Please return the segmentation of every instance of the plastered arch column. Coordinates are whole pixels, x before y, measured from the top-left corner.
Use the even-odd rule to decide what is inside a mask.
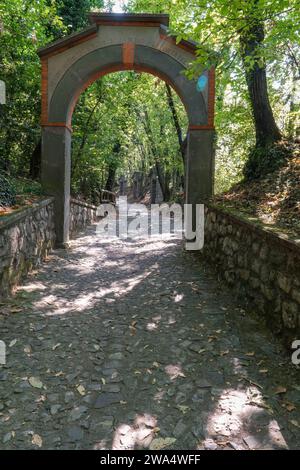
[[[189,122],[186,170],[186,202],[195,204],[199,203],[212,194],[213,186],[213,145],[214,133],[213,120],[214,98],[214,69],[204,72],[207,84],[201,92],[197,91],[196,81],[188,80],[184,73],[188,65],[194,59],[195,43],[183,41],[178,44],[167,33],[168,15],[141,15],[91,14],[90,19],[92,26],[76,34],[54,43],[39,51],[42,65],[42,183],[47,194],[55,195],[56,232],[58,245],[65,245],[69,239],[69,217],[72,117],[73,111],[80,94],[99,77],[115,71],[132,70],[147,72],[159,77],[171,85],[180,97],[185,107]]]

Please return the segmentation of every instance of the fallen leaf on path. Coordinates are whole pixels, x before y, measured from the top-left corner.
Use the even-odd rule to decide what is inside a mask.
[[[225,441],[217,441],[217,444],[222,447],[223,447],[227,446],[230,442],[227,440]]]
[[[186,414],[190,409],[188,406],[182,405],[178,405],[177,408],[184,414]]]
[[[64,375],[63,371],[59,371],[59,372],[55,374],[55,377],[59,377]]]
[[[150,446],[150,450],[160,450],[164,449],[169,446],[176,442],[176,439],[174,438],[157,438],[153,440]]]
[[[208,339],[208,341],[209,343],[213,341],[214,340],[218,339],[217,336],[211,335],[213,336],[209,336]]]
[[[38,447],[42,447],[43,442],[41,436],[37,434],[34,434],[32,437],[32,444],[38,446]]]
[[[286,409],[286,410],[290,412],[295,410],[296,408],[296,407],[293,403],[289,402],[284,402],[283,404],[282,402],[282,407]]]
[[[287,389],[285,388],[287,387],[279,386],[275,389],[274,394],[281,394],[286,393]]]
[[[32,387],[40,389],[43,387],[43,383],[41,382],[39,378],[35,377],[30,377],[28,380],[28,381]]]
[[[225,350],[227,351],[221,351],[220,356],[223,356],[228,354],[229,352],[229,350]]]
[[[290,420],[290,424],[291,422],[295,427],[300,428],[300,425],[298,421],[294,420]]]
[[[198,354],[201,354],[207,350],[205,349],[200,349],[198,352]]]
[[[81,396],[84,396],[85,394],[85,389],[83,385],[79,385],[78,387],[77,385],[77,390]]]
[[[23,309],[19,307],[13,307],[10,309],[11,313],[18,313],[22,311]]]

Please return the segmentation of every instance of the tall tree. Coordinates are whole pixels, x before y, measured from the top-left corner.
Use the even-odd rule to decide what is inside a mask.
[[[246,24],[242,24],[239,32],[240,40],[240,48],[252,110],[255,127],[256,137],[256,147],[266,147],[281,139],[281,134],[275,121],[269,98],[267,80],[265,59],[261,52],[264,43],[265,33],[264,17],[260,13],[258,6],[259,0],[255,0],[245,5],[245,18]]]
[[[182,134],[182,130],[180,124],[179,118],[177,113],[173,97],[172,89],[168,83],[165,83],[166,89],[167,98],[169,106],[173,119],[176,132],[178,138],[178,142],[181,155],[183,163],[184,166],[185,164],[185,145]]]
[[[268,84],[267,71],[278,59],[279,52],[281,61],[287,54],[287,48],[290,47],[295,55],[299,54],[300,40],[299,32],[300,12],[300,0],[198,0],[194,2],[187,0],[129,0],[129,8],[133,11],[169,12],[171,21],[171,32],[179,32],[178,39],[191,37],[199,43],[197,58],[190,69],[189,77],[198,77],[204,69],[212,64],[217,65],[218,93],[224,82],[224,76],[231,94],[233,90],[237,90],[238,103],[244,99],[244,80],[248,90],[247,98],[250,105],[254,127],[257,147],[265,147],[281,139],[281,133],[275,121],[274,112],[274,100],[271,104]],[[290,68],[286,68],[283,61],[287,81],[290,73]],[[217,101],[217,109],[220,110],[221,101]],[[261,158],[265,157],[262,151]]]
[[[28,175],[30,164],[30,157],[39,139],[40,133],[40,65],[39,58],[36,52],[38,47],[54,39],[48,29],[61,29],[63,25],[57,14],[55,0],[49,6],[46,0],[35,2],[28,0],[1,0],[0,5],[0,16],[1,20],[0,37],[0,79],[5,81],[7,93],[6,104],[0,116],[0,166],[7,172]]]
[[[74,32],[83,28],[88,25],[88,14],[92,9],[97,8],[102,8],[104,5],[104,0],[60,0],[58,8],[58,14],[62,17],[63,21],[69,32]]]

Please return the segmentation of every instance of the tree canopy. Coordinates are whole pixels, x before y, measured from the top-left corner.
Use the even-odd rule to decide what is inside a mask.
[[[277,162],[277,154],[268,150],[282,139],[299,139],[300,120],[299,116],[300,50],[300,0],[128,0],[123,9],[128,12],[168,13],[170,17],[170,32],[177,35],[177,39],[190,38],[198,42],[197,57],[188,70],[188,78],[198,77],[205,68],[215,64],[217,73],[216,116],[217,143],[216,156],[216,192],[227,190],[244,176],[254,177]],[[72,190],[92,198],[96,187],[106,187],[111,174],[116,180],[121,173],[130,176],[136,170],[148,172],[154,167],[159,174],[166,197],[173,197],[179,188],[184,168],[184,139],[187,127],[187,119],[180,100],[171,89],[159,80],[144,74],[126,72],[107,76],[95,83],[81,96],[73,117],[74,136],[72,160]],[[7,105],[0,105],[0,168],[6,175],[38,178],[40,147],[40,66],[37,48],[86,26],[88,12],[93,10],[112,11],[114,1],[90,0],[40,0],[34,3],[27,0],[0,0],[0,79],[6,83]]]

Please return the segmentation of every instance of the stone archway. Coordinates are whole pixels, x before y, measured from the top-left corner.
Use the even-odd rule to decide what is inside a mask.
[[[206,85],[200,92],[196,81],[186,79],[184,72],[189,64],[195,57],[196,44],[189,41],[182,41],[177,44],[174,38],[168,35],[169,15],[92,13],[89,18],[91,26],[77,33],[55,42],[39,50],[42,66],[42,182],[46,193],[55,196],[56,230],[58,244],[63,245],[69,241],[69,217],[72,117],[73,111],[80,94],[99,77],[115,71],[132,70],[150,73],[169,83],[179,95],[186,109],[189,125],[187,140],[186,183],[186,202],[193,204],[200,203],[213,193],[214,154],[213,150],[214,130],[214,97],[215,89],[213,68],[204,72]]]

